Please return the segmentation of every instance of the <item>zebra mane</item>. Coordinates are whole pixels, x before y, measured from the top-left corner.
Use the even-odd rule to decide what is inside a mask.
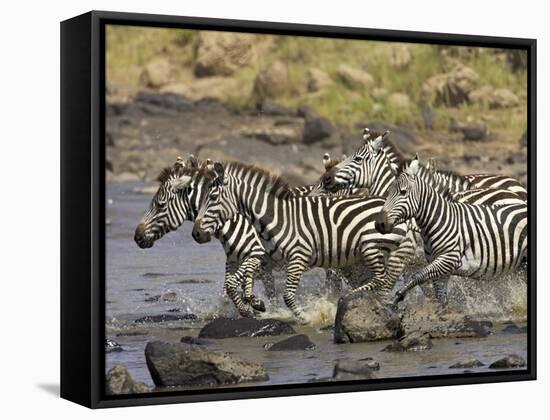
[[[162,184],[168,181],[173,177],[178,177],[184,175],[192,176],[196,175],[203,176],[209,181],[215,178],[215,174],[210,170],[203,168],[198,169],[196,168],[188,168],[181,165],[176,165],[164,168],[157,177],[157,181]]]
[[[266,180],[268,185],[265,187],[265,191],[281,199],[285,199],[296,196],[295,195],[286,180],[263,169],[256,166],[247,164],[240,162],[230,161],[225,164],[241,176],[246,173],[255,174]]]

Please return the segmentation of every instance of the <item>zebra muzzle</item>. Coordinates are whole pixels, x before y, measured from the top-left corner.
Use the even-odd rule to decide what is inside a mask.
[[[375,228],[379,233],[386,234],[391,233],[393,229],[394,225],[393,223],[389,221],[387,212],[383,210],[381,210],[377,217],[376,221],[375,222]]]
[[[134,240],[139,247],[143,249],[147,248],[151,248],[153,246],[154,242],[147,238],[145,225],[141,222],[137,227],[135,231]]]
[[[200,220],[197,220],[194,225],[192,233],[192,236],[196,242],[200,244],[208,242],[212,239],[210,233],[206,232],[200,228]]]

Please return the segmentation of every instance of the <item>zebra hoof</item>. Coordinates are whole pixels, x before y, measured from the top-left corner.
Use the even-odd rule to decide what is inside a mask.
[[[254,318],[254,312],[248,309],[243,309],[238,311],[241,317],[246,318]]]
[[[250,304],[252,307],[254,309],[260,312],[264,312],[266,311],[266,307],[264,303],[261,299],[257,298],[253,298],[250,303]]]

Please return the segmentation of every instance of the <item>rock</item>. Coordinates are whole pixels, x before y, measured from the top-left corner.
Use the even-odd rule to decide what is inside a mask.
[[[268,48],[271,41],[271,37],[240,33],[228,32],[204,31],[200,31],[198,37],[196,47],[196,53],[194,67],[194,73],[196,77],[215,76],[231,76],[236,70],[252,64],[256,61],[259,51]]]
[[[510,321],[510,322],[505,323],[505,325],[501,332],[503,333],[514,334],[522,332],[520,328],[514,323]]]
[[[199,318],[195,314],[189,313],[180,315],[168,314],[150,315],[139,318],[134,321],[134,323],[155,323],[172,321],[187,320],[196,320]]]
[[[473,358],[469,358],[458,362],[450,366],[449,369],[460,369],[473,368],[477,367],[484,366],[484,363],[483,363],[478,360]]]
[[[165,302],[174,302],[178,300],[178,296],[177,293],[173,292],[168,292],[162,295],[162,300]]]
[[[428,101],[433,101],[450,106],[457,106],[469,100],[469,95],[477,86],[479,75],[472,69],[466,66],[458,65],[448,73],[438,74],[428,79],[424,84],[422,90]]]
[[[322,70],[315,68],[311,68],[306,72],[307,84],[307,90],[310,92],[318,92],[332,85],[333,81],[327,73]]]
[[[461,313],[440,313],[431,305],[407,304],[401,313],[401,326],[405,334],[418,331],[429,334],[432,338],[453,337],[457,338],[468,337],[476,337],[480,338],[488,336],[492,331],[493,324],[489,321],[473,319]]]
[[[335,132],[335,128],[333,124],[326,118],[319,116],[307,115],[305,119],[305,123],[303,131],[303,136],[302,140],[304,144],[310,144],[321,141],[325,139],[330,137]]]
[[[262,128],[240,133],[245,137],[251,138],[266,142],[273,145],[290,144],[296,144],[302,142],[302,131],[301,127],[293,126],[278,126],[274,127]]]
[[[152,392],[145,383],[133,381],[127,369],[124,365],[116,365],[108,371],[105,378],[105,391],[107,395],[119,395],[124,394],[145,393]]]
[[[294,330],[288,323],[274,319],[264,319],[242,318],[235,319],[229,318],[217,318],[204,326],[199,333],[199,338],[212,338],[219,339],[233,337],[248,337],[271,336],[296,334]]]
[[[489,367],[491,369],[504,369],[522,367],[526,366],[526,362],[523,358],[519,356],[514,354],[515,355],[510,355],[496,361],[492,363]]]
[[[161,296],[162,295],[153,295],[155,296],[151,296],[144,299],[144,302],[156,302],[160,300]]]
[[[387,100],[387,104],[393,108],[402,109],[400,110],[409,109],[411,106],[411,102],[409,96],[403,93],[398,92],[394,92],[389,95],[386,100]]]
[[[464,123],[458,122],[452,119],[449,127],[449,132],[462,132],[463,136],[463,140],[468,141],[477,141],[486,140],[488,137],[488,129],[486,125],[482,123],[478,123],[472,122]]]
[[[265,99],[256,103],[256,109],[260,114],[276,116],[288,116],[292,117],[296,116],[296,112],[289,108],[277,103],[270,100]]]
[[[305,118],[303,119],[310,117],[318,117],[319,115],[316,110],[312,107],[307,105],[300,105],[297,109],[297,115],[300,117]]]
[[[409,333],[402,337],[397,341],[390,344],[385,347],[382,351],[389,352],[411,352],[427,350],[431,349],[433,345],[431,340],[429,334],[417,331]]]
[[[167,59],[159,58],[148,63],[142,71],[140,75],[140,83],[149,88],[159,88],[173,81],[175,71],[173,66]]]
[[[180,340],[181,343],[191,344],[195,345],[199,345],[203,346],[209,343],[208,342],[208,341],[197,337],[187,336],[183,336]]]
[[[395,338],[399,336],[401,331],[399,316],[373,292],[362,292],[343,297],[339,300],[335,322],[334,339],[335,343],[350,343],[381,340]]]
[[[368,73],[360,69],[350,66],[346,64],[340,64],[337,69],[337,75],[342,81],[345,85],[352,89],[359,89],[367,87],[372,85],[374,81],[373,77]]]
[[[379,87],[374,87],[371,91],[371,96],[375,99],[380,100],[386,97],[387,97],[388,93],[387,89]]]
[[[500,88],[493,91],[489,98],[489,104],[490,108],[508,108],[517,106],[519,103],[519,97],[512,92],[508,89],[504,88]]]
[[[379,370],[379,365],[378,363],[368,359],[367,360],[351,361],[338,361],[334,367],[332,379],[337,380],[347,380],[370,379],[376,378],[375,370]]]
[[[268,379],[268,375],[265,369],[260,365],[242,360],[224,353],[208,351],[204,347],[196,345],[183,343],[171,343],[158,341],[148,343],[145,349],[145,356],[148,368],[154,383],[157,387],[164,386],[209,386],[231,384],[254,381],[264,381]]]
[[[163,108],[178,111],[190,111],[194,109],[194,105],[193,101],[186,97],[175,93],[167,92],[160,93],[140,91],[135,95],[134,100],[137,103],[157,106]]]
[[[310,350],[314,350],[317,346],[312,342],[311,342],[308,336],[304,334],[299,334],[286,339],[271,345],[266,349],[269,351],[289,351]]]
[[[396,68],[403,68],[408,66],[412,60],[412,55],[409,46],[405,44],[391,43],[386,46],[385,45],[383,50],[386,55],[388,63],[391,67]]]
[[[468,93],[468,101],[471,103],[488,103],[491,95],[494,89],[492,86],[486,85],[480,87],[475,89]]]
[[[109,339],[106,339],[105,342],[105,353],[119,352],[123,351],[123,348],[118,343],[113,340]]]
[[[207,77],[209,78],[196,79],[188,83],[173,83],[162,87],[161,92],[170,92],[185,96],[194,100],[198,100],[208,98],[223,100],[236,95],[236,93],[239,89],[239,85],[238,81],[230,77]]]
[[[254,87],[254,91],[259,98],[273,98],[281,96],[288,92],[289,88],[289,79],[287,66],[282,61],[276,61],[261,70],[256,77]]]

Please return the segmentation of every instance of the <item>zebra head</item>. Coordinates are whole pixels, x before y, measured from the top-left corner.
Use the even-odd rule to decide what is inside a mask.
[[[417,191],[418,181],[417,175],[419,170],[419,164],[418,157],[414,158],[407,170],[401,173],[390,187],[388,191],[385,203],[378,216],[375,226],[377,231],[384,234],[391,233],[395,226],[415,217],[420,204]]]
[[[233,217],[237,214],[237,203],[233,200],[234,196],[229,194],[228,181],[229,175],[224,174],[225,170],[221,163],[217,162],[213,165],[216,176],[210,185],[209,191],[203,201],[194,224],[192,235],[196,242],[203,243],[210,241],[211,235],[223,226],[225,222]]]
[[[372,195],[383,195],[391,182],[395,176],[394,171],[396,168],[394,164],[389,161],[384,149],[386,141],[390,133],[388,130],[381,135],[377,135],[373,140],[373,134],[366,128],[363,134],[363,138],[364,142],[354,154],[337,164],[330,166],[325,165],[326,171],[321,179],[324,189],[329,192],[334,192],[341,189],[358,188],[367,188]]]
[[[202,193],[201,188],[202,184],[209,181],[203,177],[204,171],[200,170],[198,161],[191,155],[185,163],[180,157],[173,166],[165,168],[158,177],[159,187],[153,198],[147,211],[141,219],[135,231],[134,239],[139,248],[149,248],[153,246],[155,241],[159,239],[169,232],[178,229],[185,220],[194,220],[200,203]]]

